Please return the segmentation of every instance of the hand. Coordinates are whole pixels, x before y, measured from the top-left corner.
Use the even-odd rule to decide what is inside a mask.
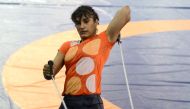
[[[119,43],[117,44],[121,43],[121,37],[120,32],[116,41]]]
[[[43,74],[45,79],[48,80],[52,79],[52,76],[53,74],[51,70],[52,70],[48,64],[45,64],[43,70]]]

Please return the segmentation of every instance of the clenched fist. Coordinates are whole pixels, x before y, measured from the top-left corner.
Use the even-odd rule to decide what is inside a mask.
[[[48,80],[52,79],[53,71],[53,61],[48,61],[48,64],[45,64],[43,70],[43,74],[45,79]]]

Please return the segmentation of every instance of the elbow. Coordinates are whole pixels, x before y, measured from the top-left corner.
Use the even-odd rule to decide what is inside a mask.
[[[118,22],[121,22],[126,23],[130,21],[131,17],[130,13],[131,15],[131,11],[129,7],[130,6],[125,6],[123,7],[119,10],[117,12],[115,16],[117,18],[114,18],[120,21]]]
[[[127,22],[129,22],[131,19],[131,11],[129,6],[124,6],[123,8],[125,13]]]
[[[123,9],[128,13],[130,13],[130,7],[128,6],[124,6]]]

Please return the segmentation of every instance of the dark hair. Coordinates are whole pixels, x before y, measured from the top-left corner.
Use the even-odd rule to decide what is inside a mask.
[[[91,6],[83,5],[82,5],[76,9],[72,14],[71,17],[72,20],[75,24],[79,21],[77,20],[81,21],[82,16],[88,17],[92,17],[94,21],[97,20],[99,21],[99,19],[98,15],[95,11]]]

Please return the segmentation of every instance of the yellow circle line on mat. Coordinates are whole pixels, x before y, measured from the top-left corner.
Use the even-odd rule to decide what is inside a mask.
[[[49,60],[53,58],[56,54],[57,50],[63,42],[70,40],[74,40],[79,39],[75,30],[70,30],[72,31],[67,31],[51,35],[42,39],[35,41],[27,45],[20,49],[12,55],[10,57],[4,66],[2,76],[3,74],[3,84],[7,92],[11,98],[17,105],[23,109],[57,109],[60,103],[59,99],[52,83],[52,81],[48,81],[44,80],[42,73],[42,69],[44,64]],[[147,21],[131,22],[122,29],[121,33],[123,37],[131,37],[137,35],[152,33],[161,32],[173,31],[184,30],[190,30],[190,20],[159,20],[155,21]],[[64,67],[56,77],[56,82],[61,92],[63,88],[64,84],[64,77],[65,79],[64,72],[65,70]],[[105,109],[120,109],[119,107],[104,99]],[[98,28],[99,31],[103,31],[108,25],[100,25]]]

